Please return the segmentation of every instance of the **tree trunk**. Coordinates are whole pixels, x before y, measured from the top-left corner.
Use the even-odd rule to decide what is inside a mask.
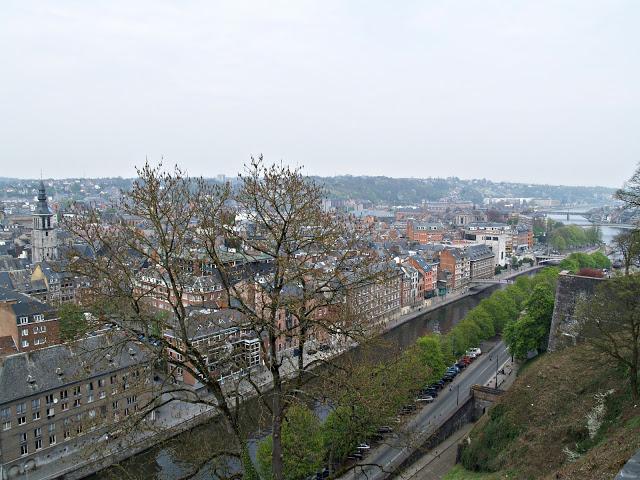
[[[283,480],[284,476],[282,442],[282,416],[283,410],[281,394],[282,392],[282,387],[278,369],[272,372],[274,381],[273,410],[272,439],[272,474],[274,480]]]
[[[634,336],[632,359],[632,364],[630,369],[631,379],[631,387],[632,391],[633,399],[637,401],[640,397],[640,393],[638,387],[638,371],[640,356],[638,341],[638,336]]]

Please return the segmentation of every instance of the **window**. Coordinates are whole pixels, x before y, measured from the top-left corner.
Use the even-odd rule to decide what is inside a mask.
[[[56,424],[54,423],[52,423],[48,425],[48,431],[51,432],[55,432],[56,428]]]
[[[26,317],[20,317],[18,321],[19,326],[20,325],[23,325],[28,323],[28,317],[24,316]]]
[[[19,434],[20,442],[24,443],[27,442],[27,434],[26,432]]]
[[[23,456],[28,454],[28,448],[27,444],[22,444],[20,447],[20,452],[21,456]]]
[[[26,411],[26,404],[25,402],[21,402],[23,403],[16,404],[15,409],[16,407],[16,414],[19,415],[24,414]]]
[[[74,400],[74,407],[80,407],[81,403],[81,400],[78,398]]]
[[[0,419],[5,420],[9,419],[11,415],[11,411],[9,407],[0,409]]]
[[[39,419],[40,419],[40,411],[34,411],[32,414],[32,420],[35,421]]]
[[[67,411],[69,407],[68,406],[68,402],[65,402],[61,403],[61,410],[63,411]]]
[[[34,437],[37,438],[41,437],[42,435],[42,429],[39,427],[38,427],[34,429]]]
[[[55,445],[56,443],[56,433],[49,435],[49,445]]]
[[[26,424],[26,416],[22,416],[18,417],[18,425],[22,425]]]
[[[2,426],[3,431],[9,430],[11,427],[11,421],[3,421]]]
[[[41,314],[36,314],[38,315],[34,315],[34,321],[39,322],[45,321],[44,320],[44,316]]]
[[[62,400],[68,398],[68,391],[65,389],[60,391],[59,396],[60,400]]]
[[[54,407],[50,407],[48,408],[47,409],[47,418],[53,418],[55,415],[55,411]]]
[[[32,400],[32,410],[38,410],[40,407],[41,403],[39,398]]]
[[[116,383],[117,381],[117,377],[116,375],[112,375],[110,378],[110,384],[112,385]]]
[[[38,450],[42,448],[42,440],[41,438],[37,438],[35,441],[35,450]]]
[[[105,379],[99,379],[98,382],[98,387],[102,388],[103,386],[104,388],[106,381],[105,383]]]
[[[93,391],[94,387],[93,386],[93,382],[91,382],[86,385],[87,392],[89,392]]]
[[[94,398],[93,394],[91,394],[93,393],[89,394],[87,399],[87,403],[89,403],[93,402]]]
[[[45,400],[47,405],[50,405],[54,403],[54,395],[52,394],[48,394],[47,396],[46,394]]]
[[[80,395],[81,393],[81,391],[80,386],[75,386],[73,390],[73,395],[76,396]]]
[[[134,396],[127,397],[127,405],[129,405],[136,402],[137,400],[137,396],[133,395]]]
[[[25,328],[26,329],[22,329],[22,333],[21,331],[22,336],[28,336],[29,334],[29,330]],[[34,328],[34,333],[36,333],[35,330]]]
[[[106,392],[104,391],[100,391],[99,393],[99,397],[100,399],[104,399],[106,396]]]
[[[46,337],[35,338],[34,343],[36,345],[41,345],[46,343]]]
[[[26,340],[22,340],[21,344],[22,348],[25,348],[29,347],[29,342]]]
[[[69,440],[71,438],[71,434],[69,429],[65,429],[63,433],[64,440]]]
[[[94,409],[90,409],[92,410],[89,410],[88,414],[89,418],[95,418],[96,414],[96,411]]]
[[[112,408],[113,410],[117,410],[119,406],[119,400],[118,402],[117,400],[112,402]]]

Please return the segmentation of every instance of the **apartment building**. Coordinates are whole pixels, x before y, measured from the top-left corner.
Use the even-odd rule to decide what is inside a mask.
[[[28,352],[60,343],[58,314],[56,309],[48,304],[44,303],[24,294],[0,288],[0,337],[11,336],[19,352]]]
[[[216,311],[205,309],[191,311],[187,321],[187,329],[188,341],[202,355],[209,370],[210,375],[221,380],[259,367],[261,363],[260,340],[252,329],[250,329],[243,315],[235,310],[227,309]],[[179,351],[184,351],[185,345],[184,338],[173,330],[167,330],[164,334],[164,339],[176,348],[168,348],[169,366],[169,373],[179,382],[192,387],[197,386],[198,382],[185,366],[185,358]]]
[[[469,286],[470,276],[470,261],[469,257],[464,250],[456,248],[445,248],[439,252],[440,263],[439,261],[439,270],[442,274],[438,277],[444,279],[446,276],[447,290],[463,290]]]
[[[436,242],[440,242],[442,241],[447,230],[445,226],[441,223],[435,223],[417,222],[409,221],[407,224],[407,237],[409,240],[418,242],[423,244]]]
[[[72,345],[56,345],[35,351],[10,355],[0,359],[0,470],[9,478],[19,478],[41,465],[81,452],[87,447],[97,451],[101,442],[108,442],[126,428],[127,423],[145,414],[153,420],[153,412],[148,412],[153,396],[151,390],[151,372],[139,344],[132,342],[116,342],[103,335],[84,339]]]
[[[469,257],[470,269],[470,280],[492,278],[495,273],[495,257],[491,248],[489,245],[481,244],[471,245],[466,248],[466,252]]]

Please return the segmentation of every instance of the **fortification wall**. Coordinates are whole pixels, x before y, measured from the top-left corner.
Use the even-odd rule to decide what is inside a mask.
[[[573,345],[579,340],[579,334],[578,323],[575,317],[575,311],[578,301],[592,297],[596,287],[605,279],[574,275],[567,272],[561,272],[559,276],[555,296],[555,302],[548,344],[548,351],[554,351],[559,350],[568,346]]]

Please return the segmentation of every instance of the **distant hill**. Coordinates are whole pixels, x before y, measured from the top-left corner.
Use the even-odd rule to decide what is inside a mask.
[[[502,198],[541,198],[557,200],[564,204],[605,204],[610,202],[615,189],[604,187],[565,186],[496,182],[484,179],[463,180],[456,177],[419,179],[415,178],[395,178],[380,176],[336,176],[334,177],[311,177],[326,188],[330,198],[339,199],[350,199],[392,205],[419,204],[423,201],[436,201],[447,198],[469,201],[480,205],[485,197]],[[62,191],[64,184],[75,180],[120,188],[129,188],[133,179],[116,177],[112,178],[44,180],[52,183],[51,191]],[[39,180],[20,179],[0,177],[0,188],[36,188]],[[235,184],[238,180],[234,177],[228,177],[224,180]],[[208,180],[217,184],[218,179],[212,178]]]
[[[386,203],[391,205],[416,204],[424,201],[436,201],[447,197],[481,204],[484,197],[513,198],[549,198],[565,203],[584,203],[591,204],[609,202],[615,189],[603,187],[562,186],[500,182],[494,182],[485,179],[475,180],[463,180],[456,177],[422,179],[357,176],[338,176],[334,177],[313,177],[326,187],[331,197],[339,199],[350,199],[367,200],[377,203]]]

